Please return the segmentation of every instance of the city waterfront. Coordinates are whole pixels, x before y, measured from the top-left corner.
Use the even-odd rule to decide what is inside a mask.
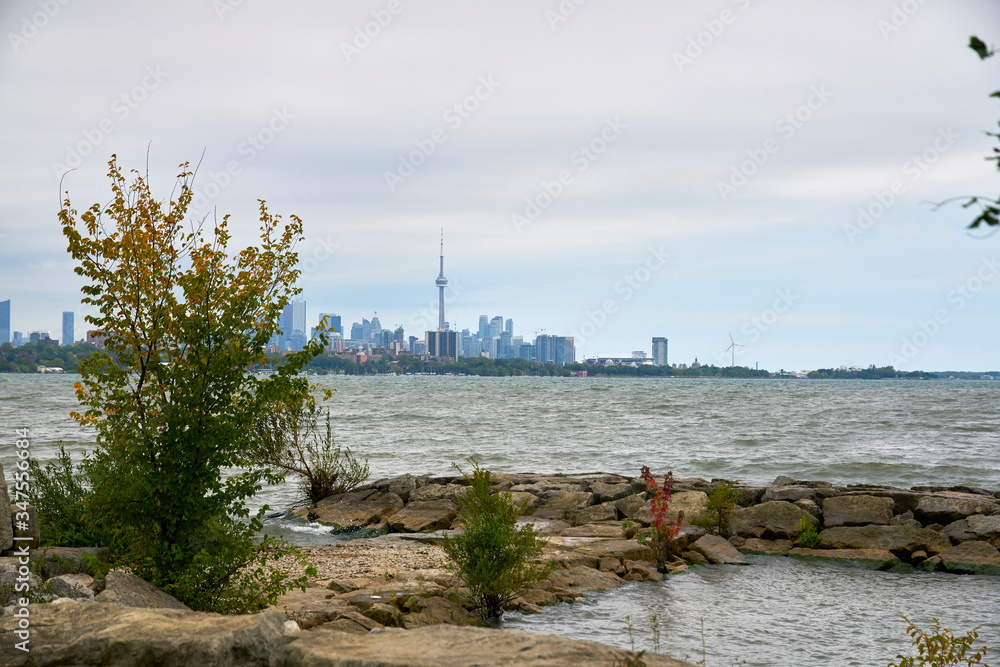
[[[370,462],[373,478],[408,473],[448,474],[469,455],[477,455],[485,467],[502,472],[573,473],[603,471],[637,476],[640,465],[681,477],[724,478],[766,484],[779,475],[844,484],[867,482],[902,486],[963,484],[997,490],[1000,477],[998,447],[1000,383],[985,381],[875,381],[551,378],[389,377],[320,376],[311,379],[336,391],[328,404],[337,441]],[[651,648],[648,617],[655,614],[661,626],[662,648],[677,657],[701,658],[700,618],[704,617],[709,665],[720,666],[737,659],[751,665],[882,665],[909,646],[899,614],[907,614],[926,628],[932,614],[959,632],[981,624],[981,642],[1000,650],[1000,577],[885,573],[769,557],[751,557],[751,565],[698,568],[658,584],[636,583],[534,616],[507,615],[506,625],[541,632],[556,632],[629,647],[624,616],[632,618],[637,648]],[[79,429],[67,415],[76,406],[72,376],[0,375],[0,420],[11,433],[0,440],[0,461],[8,472],[13,461],[13,428],[32,428],[34,456],[52,458],[61,440],[76,459],[93,445],[93,432]],[[336,541],[323,527],[276,522],[269,528],[303,544]],[[295,488],[288,484],[265,490],[258,500],[282,510],[295,502]]]

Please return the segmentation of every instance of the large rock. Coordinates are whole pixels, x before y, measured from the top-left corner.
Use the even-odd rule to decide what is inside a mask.
[[[826,486],[812,486],[808,487],[800,486],[772,486],[765,491],[761,499],[762,503],[775,501],[794,502],[800,500],[807,499],[812,500],[818,504],[822,503],[823,499],[837,495],[836,492],[832,487]]]
[[[744,541],[738,549],[743,553],[774,555],[782,555],[788,553],[793,547],[791,540],[766,540],[758,538],[751,538]]]
[[[651,547],[642,545],[635,540],[605,540],[595,541],[575,549],[575,552],[598,559],[605,558],[615,558],[621,561],[632,560],[655,562],[655,558]]]
[[[142,609],[112,605],[69,602],[59,605],[29,605],[31,623],[29,652],[15,650],[14,643],[21,641],[14,633],[19,620],[10,614],[0,617],[0,655],[4,656],[5,664],[13,666],[54,667],[58,665],[90,666],[105,665],[119,667],[153,665],[165,667],[186,667],[192,665],[256,666],[265,667],[275,664],[285,645],[284,613],[274,610],[255,615],[227,616],[172,609]]]
[[[343,631],[364,634],[383,625],[364,615],[345,601],[340,599],[323,599],[298,602],[282,606],[287,620],[295,621],[301,629],[305,630],[327,624],[338,624],[334,626]]]
[[[695,551],[702,554],[710,562],[716,564],[746,564],[746,561],[742,554],[727,540],[719,536],[713,535],[703,535],[689,547]]]
[[[579,566],[569,569],[557,569],[550,573],[543,588],[550,590],[554,588],[576,595],[581,594],[586,591],[605,590],[617,587],[625,583],[622,579],[613,573],[601,571],[585,566]]]
[[[168,594],[156,588],[142,579],[130,573],[113,571],[106,576],[104,590],[94,598],[99,602],[116,604],[128,607],[145,608],[155,608],[189,610],[187,606]]]
[[[544,503],[542,499],[535,495],[527,492],[511,492],[510,496],[516,507],[522,508],[521,515],[529,515]]]
[[[441,597],[428,597],[416,601],[410,605],[413,609],[412,613],[406,614],[403,619],[403,628],[413,628],[441,624],[462,626],[475,624],[479,620],[459,604]]]
[[[825,498],[822,504],[823,523],[825,527],[850,526],[858,526],[871,524],[888,525],[893,517],[894,502],[891,498],[866,495],[854,495]]]
[[[976,539],[989,541],[994,546],[1000,548],[1000,515],[987,516],[979,515],[974,515],[969,517],[966,521],[969,531],[974,535]]]
[[[574,524],[580,525],[604,521],[617,521],[618,515],[614,500],[590,506],[572,513],[571,519]]]
[[[388,484],[386,490],[399,496],[404,503],[409,502],[411,494],[418,488],[417,480],[413,475],[405,474],[404,475],[391,479]]]
[[[533,514],[533,516],[552,519],[567,519],[571,513],[588,507],[594,503],[594,494],[584,491],[562,491],[551,495]]]
[[[94,599],[94,593],[91,586],[95,580],[90,575],[79,573],[75,574],[68,574],[50,578],[47,583],[53,594],[62,597],[67,597],[87,599]]]
[[[824,560],[842,562],[846,562],[866,568],[880,570],[888,570],[903,562],[890,551],[885,549],[823,549],[801,548],[796,547],[787,552],[787,555],[804,560]]]
[[[419,488],[410,494],[409,502],[437,500],[445,499],[456,502],[464,498],[469,491],[470,487],[466,485],[456,484],[429,484]]]
[[[0,465],[0,552],[10,549],[13,545],[13,533],[11,509],[11,504],[3,469],[2,465]]]
[[[843,495],[865,495],[890,498],[894,501],[894,506],[893,510],[896,515],[912,512],[915,510],[920,499],[924,497],[923,494],[908,490],[891,487],[876,487],[864,485],[854,485],[847,488]]]
[[[104,564],[108,564],[110,557],[110,549],[103,547],[85,547],[81,548],[61,547],[44,547],[31,552],[30,557],[45,578],[49,578],[65,574],[78,573],[97,574],[93,567],[89,565],[87,561],[94,562],[88,557],[93,557]]]
[[[404,505],[403,500],[396,493],[378,491],[374,488],[331,496],[320,501],[313,512],[319,521],[345,529],[358,528],[379,523],[384,519],[400,510]]]
[[[414,501],[388,518],[388,528],[394,532],[415,532],[430,531],[449,528],[458,514],[458,506],[452,501],[445,499],[426,501]]]
[[[591,484],[590,490],[594,494],[596,503],[602,503],[612,501],[616,501],[632,494],[632,489],[631,484],[627,483],[608,484],[603,482],[598,481]]]
[[[689,524],[693,518],[703,516],[705,512],[705,506],[708,496],[704,491],[683,491],[677,493],[673,493],[668,503],[668,507],[665,516],[665,523],[672,524],[676,522],[679,512],[684,511],[683,525]],[[652,512],[648,501],[633,516],[634,520],[645,526],[651,525],[652,520]]]
[[[739,510],[735,512],[732,522],[732,529],[735,534],[745,537],[753,537],[771,540],[784,539],[795,539],[798,535],[799,531],[797,527],[804,517],[809,523],[815,523],[815,519],[806,511],[790,502],[784,501],[770,501],[752,507]]]
[[[616,501],[615,506],[620,515],[631,520],[635,520],[636,514],[644,507],[648,507],[648,500],[645,499],[642,494],[633,494],[625,497]]]
[[[294,639],[287,645],[285,664],[306,667],[466,667],[490,665],[516,665],[520,667],[578,667],[582,665],[623,665],[634,654],[594,642],[570,639],[564,636],[544,635],[515,630],[435,625],[407,630],[389,630],[369,635],[352,635],[338,632],[322,627]],[[647,653],[641,658],[648,667],[690,667],[690,663],[683,663],[658,655]]]
[[[1000,575],[1000,550],[987,542],[975,541],[967,541],[951,548],[940,554],[941,562],[944,568],[951,572],[970,574],[979,574]]]
[[[920,500],[914,512],[917,519],[925,524],[936,523],[946,525],[958,520],[977,514],[988,515],[994,515],[1000,512],[1000,505],[985,499],[985,497],[971,494],[961,494],[956,493],[947,495],[924,496]]]
[[[824,529],[819,535],[817,547],[827,549],[877,549],[888,550],[898,555],[904,552],[910,553],[922,550],[930,554],[938,554],[950,548],[951,544],[948,539],[936,531],[926,528],[919,528],[907,526],[889,526],[872,525],[859,527],[837,527]]]

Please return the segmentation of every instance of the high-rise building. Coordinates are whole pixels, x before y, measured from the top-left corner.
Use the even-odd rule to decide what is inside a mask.
[[[364,317],[362,320],[362,331],[361,340],[368,342],[372,341],[372,331],[373,327],[371,322]]]
[[[498,338],[503,328],[503,318],[499,316],[495,316],[490,320],[489,327],[489,336],[492,338]]]
[[[344,333],[340,316],[334,313],[320,313],[320,322],[325,316],[328,330],[342,334]]]
[[[418,338],[412,335],[408,337],[408,349],[412,355],[417,355],[416,344],[417,346]]]
[[[69,311],[64,311],[62,314],[62,334],[61,345],[74,345],[75,340],[74,313]]]
[[[22,332],[18,331],[14,331],[12,334],[11,342],[14,347],[18,347],[22,345],[23,341]]]
[[[505,326],[505,331],[511,335],[512,337],[513,335],[513,322],[512,318],[508,318],[506,321]]]
[[[444,292],[448,282],[443,271],[443,228],[441,234],[440,259],[440,271],[435,283],[439,290],[439,317],[438,330],[442,331],[446,329],[445,322],[445,310],[444,306],[445,302]]]
[[[364,333],[363,324],[355,322],[352,325],[350,336],[350,340],[359,341],[364,339]]]
[[[371,326],[371,335],[370,340],[377,343],[381,341],[381,334],[383,330],[376,312],[372,319]]]
[[[479,329],[478,333],[480,341],[484,341],[489,338],[489,319],[487,315],[481,315],[479,319]]]
[[[281,318],[281,325],[282,339],[279,345],[279,349],[290,349],[294,351],[300,351],[305,345],[307,332],[306,317],[306,302],[301,300],[288,302],[283,310]]]
[[[403,328],[400,326],[394,330],[393,335],[393,340],[402,344],[405,340],[405,333]]]
[[[380,331],[379,336],[378,344],[384,349],[388,349],[390,344],[393,339],[393,334],[391,330],[386,329]]]
[[[536,360],[540,363],[571,364],[575,363],[575,345],[573,337],[565,337],[550,335],[538,335],[535,340],[534,351]]]
[[[442,359],[457,360],[457,332],[453,331],[438,330],[438,331],[426,331],[426,344],[427,356]]]
[[[652,356],[654,364],[658,366],[668,366],[668,339],[664,337],[652,337]]]
[[[11,341],[10,305],[10,299],[0,302],[0,345]]]

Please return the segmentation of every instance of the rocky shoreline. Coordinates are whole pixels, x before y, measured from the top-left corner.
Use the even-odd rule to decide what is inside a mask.
[[[275,608],[254,616],[228,617],[194,612],[129,574],[114,572],[97,581],[85,573],[84,551],[106,559],[104,550],[37,549],[31,558],[39,560],[34,590],[47,591],[50,603],[29,605],[35,650],[29,655],[13,650],[18,619],[9,606],[0,617],[0,650],[6,664],[116,664],[503,665],[623,665],[630,652],[589,642],[478,627],[473,601],[447,567],[447,558],[437,544],[462,524],[456,501],[468,488],[464,476],[404,476],[380,480],[294,513],[303,520],[321,522],[338,531],[367,531],[387,534],[328,547],[303,548],[318,570],[305,592],[296,590],[281,598]],[[741,506],[733,514],[730,538],[711,535],[689,522],[704,513],[708,495],[725,480],[677,479],[667,519],[683,509],[685,521],[678,542],[681,556],[668,564],[668,577],[696,565],[743,564],[748,553],[826,560],[881,570],[1000,575],[1000,492],[968,487],[916,487],[908,489],[871,485],[839,485],[779,477],[770,486],[734,485]],[[595,472],[576,475],[493,474],[494,485],[527,507],[521,521],[534,523],[548,539],[543,557],[558,565],[548,578],[514,602],[517,609],[538,613],[545,606],[634,581],[661,581],[651,549],[623,536],[622,520],[647,527],[652,519],[643,480]],[[0,588],[11,583],[17,572],[17,558],[0,557]],[[668,657],[643,655],[646,665],[685,665]],[[800,534],[807,523],[816,531],[807,545]],[[284,564],[294,575],[296,565],[291,561]]]

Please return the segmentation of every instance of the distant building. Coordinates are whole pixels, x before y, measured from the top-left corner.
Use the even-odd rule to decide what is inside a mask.
[[[428,357],[443,359],[457,360],[457,332],[451,331],[438,330],[438,331],[426,331],[426,353]]]
[[[49,331],[37,331],[29,333],[29,342],[33,344],[56,344],[59,342],[51,339]]]
[[[543,334],[536,336],[534,347],[535,360],[541,363],[550,363],[562,365],[576,363],[574,338]]]
[[[342,320],[340,316],[334,313],[320,313],[320,317],[319,321],[322,321],[325,316],[326,319],[327,329],[339,333],[343,335],[344,333],[342,325]]]
[[[64,311],[62,314],[62,337],[61,341],[63,345],[73,345],[75,341],[74,313],[69,311]]]
[[[363,340],[363,325],[356,322],[352,324],[350,335],[350,340]]]
[[[416,347],[418,340],[417,336],[408,336],[408,349],[411,355],[415,356],[419,354],[416,349]]]
[[[481,315],[479,319],[479,340],[486,340],[489,336],[489,320],[487,315]]]
[[[290,349],[294,351],[301,351],[305,345],[307,333],[306,316],[306,301],[298,300],[287,303],[283,310],[281,318],[281,327],[282,335],[278,347],[283,350]]]
[[[11,340],[11,342],[14,347],[18,347],[22,345],[23,341],[22,332],[18,331],[14,331]]]
[[[100,330],[88,330],[85,339],[86,342],[93,345],[98,348],[103,349],[105,348],[106,338],[107,338],[105,332]]]
[[[6,343],[11,341],[10,303],[10,299],[0,302],[0,344]]]
[[[654,364],[658,366],[668,366],[668,339],[664,337],[652,337],[652,356]]]

